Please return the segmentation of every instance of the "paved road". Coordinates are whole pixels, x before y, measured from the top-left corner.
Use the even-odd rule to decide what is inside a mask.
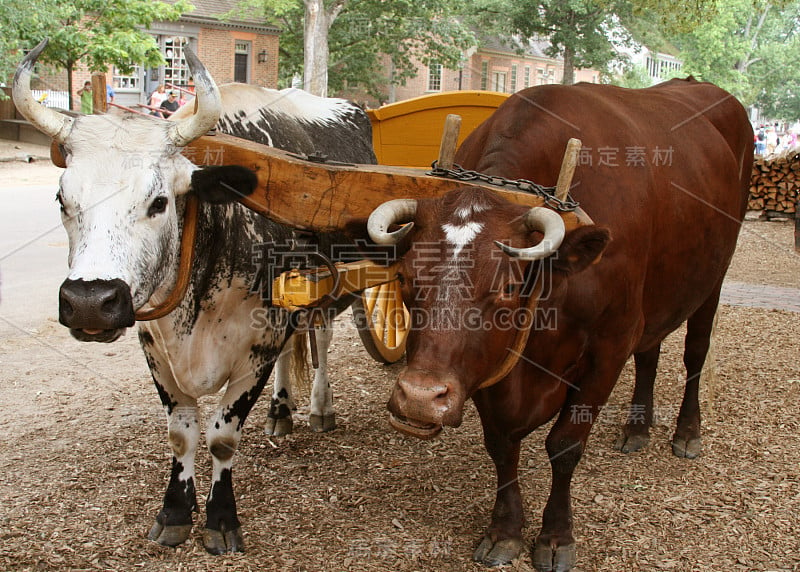
[[[57,291],[67,272],[68,245],[65,231],[62,226],[58,207],[54,200],[57,184],[33,185],[6,179],[0,182],[0,204],[4,205],[0,211],[0,270],[2,282],[0,293],[0,338],[19,335],[23,331],[29,331],[40,326],[44,319],[57,319]]]
[[[721,295],[721,303],[736,306],[743,306],[783,310],[800,313],[800,289],[765,285],[760,285],[729,281],[725,281]]]

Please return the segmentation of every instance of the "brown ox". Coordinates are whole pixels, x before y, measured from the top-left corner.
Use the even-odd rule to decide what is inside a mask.
[[[592,427],[629,356],[635,356],[636,386],[631,412],[619,447],[628,452],[644,445],[652,419],[652,391],[661,341],[688,319],[684,359],[688,380],[672,444],[676,455],[694,458],[700,451],[698,377],[704,362],[723,278],[733,254],[746,203],[754,137],[744,109],[732,96],[712,85],[691,80],[675,80],[642,91],[587,84],[537,87],[515,94],[462,144],[455,162],[484,173],[554,185],[567,139],[579,137],[584,146],[572,193],[596,224],[571,231],[561,240],[558,224],[534,208],[530,213],[481,189],[458,191],[441,198],[386,203],[373,212],[368,226],[375,243],[400,245],[404,299],[417,325],[408,338],[407,365],[395,386],[388,405],[394,427],[419,437],[433,436],[444,426],[459,426],[466,398],[473,398],[481,417],[486,447],[496,466],[498,487],[491,523],[473,558],[490,566],[508,562],[522,551],[523,512],[517,471],[521,438],[556,416],[545,442],[552,468],[552,486],[532,555],[537,570],[568,570],[576,563],[569,484]],[[516,365],[498,384],[480,388],[513,349],[517,334],[513,327],[535,281],[541,289],[537,321]],[[414,222],[398,231],[389,232],[392,223]]]

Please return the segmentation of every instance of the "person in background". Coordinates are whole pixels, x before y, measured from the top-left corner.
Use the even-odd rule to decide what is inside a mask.
[[[93,102],[91,85],[91,81],[86,81],[81,89],[77,91],[78,96],[79,94],[81,105],[81,113],[86,115],[93,114]]]
[[[755,154],[758,155],[762,155],[762,156],[766,154],[766,135],[763,126],[760,126],[755,136]]]
[[[156,89],[151,95],[148,104],[151,107],[156,108],[160,108],[161,104],[167,99],[167,95],[163,84],[159,84]],[[152,116],[162,117],[164,116],[159,112],[154,110],[150,112]]]
[[[109,103],[113,103],[115,98],[115,92],[114,90],[108,82],[106,85],[107,98],[107,102]]]
[[[160,108],[162,112],[165,117],[169,117],[173,113],[178,110],[179,104],[176,98],[176,95],[174,91],[170,91],[166,100],[161,103]]]

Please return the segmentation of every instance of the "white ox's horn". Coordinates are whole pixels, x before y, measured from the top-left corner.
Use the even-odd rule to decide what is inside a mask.
[[[46,47],[49,40],[45,39],[34,48],[21,62],[18,67],[13,80],[12,95],[15,104],[20,113],[36,128],[59,143],[65,142],[72,128],[74,120],[67,116],[45,106],[37,101],[32,95],[30,85],[33,68],[40,54]]]
[[[385,202],[379,206],[370,214],[367,225],[368,234],[376,244],[387,245],[398,244],[410,231],[414,225],[412,220],[416,214],[417,208],[417,201],[413,199],[396,199]],[[401,223],[408,223],[397,231],[388,232],[390,225]]]
[[[169,129],[169,138],[176,147],[183,147],[205,134],[217,124],[222,108],[220,92],[212,78],[197,56],[189,48],[184,48],[184,56],[191,72],[195,85],[195,94],[198,103],[196,113],[184,119],[176,121]]]
[[[565,227],[562,217],[550,209],[542,207],[533,207],[528,212],[525,219],[526,226],[529,230],[542,232],[544,236],[540,243],[532,247],[524,248],[513,248],[497,241],[494,242],[508,255],[521,260],[533,261],[545,258],[556,252],[560,246],[565,236]]]

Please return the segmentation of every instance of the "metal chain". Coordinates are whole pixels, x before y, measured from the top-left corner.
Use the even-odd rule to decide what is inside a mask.
[[[498,187],[510,188],[541,197],[545,205],[555,210],[565,212],[574,210],[580,205],[568,194],[564,201],[556,197],[556,187],[546,187],[525,179],[519,179],[513,180],[498,176],[484,174],[476,171],[466,170],[459,165],[455,164],[452,169],[438,168],[438,161],[434,161],[431,166],[431,171],[425,174],[446,178],[454,179],[467,182],[472,181],[477,181]]]

